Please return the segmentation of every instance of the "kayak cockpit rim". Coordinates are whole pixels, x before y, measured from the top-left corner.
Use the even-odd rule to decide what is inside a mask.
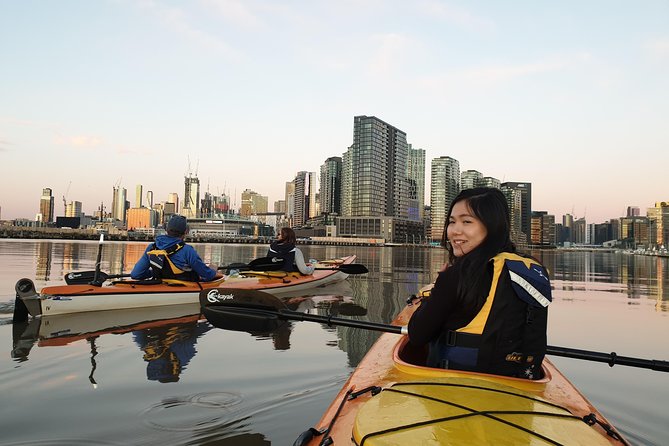
[[[408,337],[402,336],[393,349],[393,360],[395,367],[404,373],[421,375],[423,377],[444,377],[445,375],[452,374],[459,376],[469,376],[494,380],[502,380],[508,384],[517,383],[524,388],[535,385],[542,386],[551,381],[552,377],[551,373],[544,363],[542,365],[542,378],[537,380],[531,380],[499,375],[468,371],[443,369],[424,366],[419,364],[424,362],[425,357],[424,353],[412,351],[408,343]]]

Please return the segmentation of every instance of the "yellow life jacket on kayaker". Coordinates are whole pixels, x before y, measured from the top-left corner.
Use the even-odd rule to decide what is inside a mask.
[[[185,242],[179,242],[165,249],[158,249],[155,243],[152,244],[151,248],[147,253],[153,274],[154,278],[159,279],[176,279],[188,281],[199,281],[199,275],[191,270],[182,270],[175,265],[170,258],[174,254],[185,246]]]
[[[467,325],[456,330],[447,330],[436,340],[431,342],[428,358],[428,366],[475,371],[534,379],[540,378],[541,364],[546,351],[547,308],[552,299],[550,283],[546,269],[535,260],[512,253],[499,253],[492,260],[492,280],[486,300],[480,310]]]

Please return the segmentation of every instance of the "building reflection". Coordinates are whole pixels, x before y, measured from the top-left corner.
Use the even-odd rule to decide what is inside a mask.
[[[36,271],[35,278],[38,280],[49,281],[51,273],[51,267],[53,251],[53,243],[47,241],[45,242],[38,242],[36,254],[37,258],[36,265]]]

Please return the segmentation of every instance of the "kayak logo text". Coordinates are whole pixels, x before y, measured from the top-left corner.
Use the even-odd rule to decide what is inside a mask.
[[[233,300],[235,295],[231,294],[220,294],[218,290],[217,289],[213,289],[207,293],[207,301],[211,303],[215,303],[227,300]]]

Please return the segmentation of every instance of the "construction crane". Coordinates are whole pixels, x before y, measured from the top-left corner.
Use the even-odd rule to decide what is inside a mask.
[[[69,192],[69,191],[71,184],[71,180],[68,185],[65,193],[62,197],[63,204],[64,208],[64,214],[62,215],[66,216],[67,214],[67,200],[66,198]]]

